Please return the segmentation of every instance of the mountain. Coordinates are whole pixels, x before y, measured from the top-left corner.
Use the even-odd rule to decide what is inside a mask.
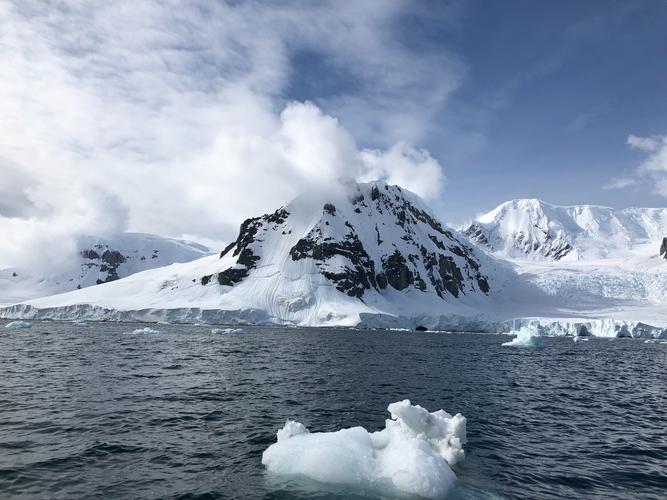
[[[555,206],[536,199],[520,199],[506,202],[461,228],[462,232],[474,242],[501,256],[514,259],[547,260],[585,260],[604,259],[620,252],[651,242],[659,242],[667,232],[667,208],[627,208],[621,210],[605,207],[587,205],[573,206]]]
[[[443,225],[415,194],[384,182],[333,184],[328,191],[307,193],[273,212],[243,221],[237,238],[218,254],[145,271],[92,287],[28,301],[0,309],[0,317],[15,319],[71,319],[274,324],[309,326],[354,326],[370,328],[425,328],[446,330],[499,332],[529,324],[546,333],[633,336],[667,336],[667,261],[657,253],[667,227],[665,209],[614,209],[590,206],[558,207],[535,200],[509,201],[463,229],[467,236]]]
[[[49,271],[35,272],[30,270],[10,268],[0,270],[0,303],[11,303],[87,287],[120,279],[145,270],[163,266],[178,262],[188,262],[211,253],[207,247],[190,241],[171,239],[149,234],[135,233],[123,233],[107,238],[92,236],[84,236],[79,239],[76,259]]]
[[[667,208],[635,208],[617,209],[589,205],[561,207],[533,199],[507,201],[460,229],[472,241],[498,258],[507,259],[517,273],[520,286],[530,286],[539,295],[548,297],[546,308],[537,306],[532,300],[523,313],[532,316],[560,316],[629,319],[667,325],[667,317],[664,306],[667,302],[667,260],[661,258],[659,250],[667,232]]]
[[[36,308],[74,308],[81,312],[84,303],[97,314],[118,315],[118,311],[161,310],[169,318],[286,323],[304,325],[355,325],[372,316],[378,321],[400,317],[413,318],[451,314],[476,315],[484,304],[489,305],[514,274],[509,267],[471,245],[453,230],[445,227],[415,194],[380,181],[364,184],[348,183],[325,194],[313,193],[303,195],[272,213],[249,219],[242,223],[237,239],[218,255],[208,256],[186,264],[177,264],[136,274],[115,282],[28,302]]]

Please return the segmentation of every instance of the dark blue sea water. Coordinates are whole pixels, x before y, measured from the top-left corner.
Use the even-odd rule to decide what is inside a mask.
[[[212,335],[209,327],[157,325],[162,335],[125,335],[141,325],[103,323],[80,327],[65,323],[35,322],[31,330],[0,329],[0,492],[1,498],[348,498],[369,494],[319,485],[296,478],[287,480],[267,475],[261,464],[261,455],[287,418],[298,419],[314,431],[330,431],[359,424],[373,431],[383,427],[388,403],[407,398],[433,411],[441,408],[468,418],[467,458],[454,469],[460,481],[451,498],[554,498],[655,499],[667,497],[667,346],[630,339],[595,339],[577,344],[566,338],[549,338],[543,351],[499,346],[507,337],[488,335],[246,327],[244,334]]]

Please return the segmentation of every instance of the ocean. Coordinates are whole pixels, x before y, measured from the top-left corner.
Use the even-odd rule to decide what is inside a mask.
[[[441,409],[467,417],[466,459],[453,467],[458,479],[448,498],[557,498],[658,499],[667,496],[667,345],[635,339],[597,339],[576,343],[570,338],[547,338],[544,350],[502,347],[508,336],[459,333],[376,331],[243,326],[243,332],[211,333],[212,326],[147,325],[161,333],[135,333],[145,324],[34,322],[31,329],[7,329],[0,327],[0,498],[17,498],[192,498],[387,498],[386,492],[323,484],[300,477],[280,477],[267,472],[261,462],[262,452],[276,440],[276,433],[289,418],[303,423],[313,432],[361,426],[373,432],[384,427],[389,403],[407,399],[432,411]]]

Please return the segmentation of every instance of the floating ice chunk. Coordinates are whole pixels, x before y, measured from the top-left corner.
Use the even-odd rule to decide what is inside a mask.
[[[143,328],[133,330],[132,334],[136,335],[139,334],[157,335],[162,333],[161,331],[147,327]]]
[[[389,405],[388,410],[393,418],[387,422],[383,430],[372,433],[361,427],[346,428],[335,432],[310,433],[303,424],[289,420],[277,434],[277,441],[263,453],[262,462],[272,473],[288,475],[302,475],[320,482],[337,484],[364,489],[390,490],[428,498],[443,498],[454,484],[456,477],[450,466],[464,457],[463,445],[466,441],[466,418],[459,414],[453,416],[442,410],[430,413],[419,405],[411,405],[409,399]]]
[[[88,325],[86,321],[81,319],[77,320],[73,320],[72,323],[73,325],[81,327],[87,327]]]
[[[544,340],[540,335],[538,329],[533,325],[527,325],[521,327],[518,331],[512,332],[516,334],[515,338],[508,342],[503,343],[502,346],[507,346],[531,348],[544,348]]]
[[[27,328],[31,328],[31,323],[23,321],[18,320],[16,321],[12,321],[4,326],[6,328],[20,329]]]
[[[235,328],[221,328],[223,329],[217,328],[211,329],[211,333],[216,334],[223,334],[240,333],[244,333],[244,330]]]
[[[589,339],[590,338],[579,336],[575,336],[573,339],[573,340],[576,344],[576,342],[588,341]]]

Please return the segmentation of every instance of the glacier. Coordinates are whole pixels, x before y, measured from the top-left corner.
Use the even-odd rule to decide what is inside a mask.
[[[380,493],[397,493],[419,496],[425,498],[444,498],[454,485],[456,477],[450,466],[463,459],[466,440],[466,419],[461,414],[451,415],[443,410],[430,413],[426,409],[407,400],[389,404],[387,409],[392,417],[386,420],[384,429],[372,433],[361,427],[348,428],[333,432],[320,432],[312,433],[301,423],[289,420],[277,434],[277,441],[263,452],[262,464],[272,473],[293,476],[304,476],[317,481],[366,490],[374,490]]]
[[[274,212],[245,220],[236,240],[218,254],[138,272],[118,280],[83,289],[19,302],[0,308],[0,317],[8,319],[34,319],[223,324],[277,324],[295,326],[324,326],[445,331],[466,331],[506,333],[532,324],[543,335],[665,338],[667,330],[667,262],[658,252],[667,227],[666,209],[634,209],[616,210],[594,206],[556,207],[537,200],[512,200],[457,231],[442,224],[418,196],[397,186],[378,181],[367,183],[345,182],[324,193],[306,193]]]

